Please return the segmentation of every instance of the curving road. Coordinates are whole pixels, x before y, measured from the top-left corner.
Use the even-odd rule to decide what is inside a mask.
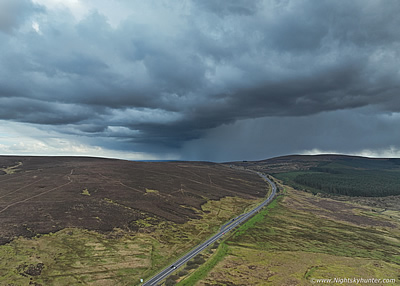
[[[170,275],[187,262],[194,257],[203,250],[223,236],[228,232],[234,228],[241,224],[247,220],[262,208],[271,202],[274,197],[276,193],[276,187],[274,183],[265,175],[259,172],[253,171],[268,182],[272,188],[272,192],[270,196],[258,206],[252,210],[233,219],[229,222],[221,227],[220,231],[216,234],[207,240],[203,243],[199,245],[172,264],[165,268],[153,277],[143,284],[143,286],[154,286],[161,281]]]

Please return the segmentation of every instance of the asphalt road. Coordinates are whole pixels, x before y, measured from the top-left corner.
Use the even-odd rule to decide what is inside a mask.
[[[194,257],[203,250],[223,236],[234,228],[241,224],[247,220],[256,213],[262,208],[271,202],[274,197],[276,193],[276,187],[274,183],[263,174],[259,172],[255,172],[260,176],[268,182],[272,187],[272,192],[270,196],[258,206],[252,210],[233,219],[229,222],[222,226],[219,232],[201,244],[196,247],[172,264],[165,268],[153,277],[143,284],[143,286],[154,286],[161,281],[170,275],[187,262]]]

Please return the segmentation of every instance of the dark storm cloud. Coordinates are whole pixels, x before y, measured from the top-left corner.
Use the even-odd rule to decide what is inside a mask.
[[[116,25],[111,25],[106,12],[93,10],[78,22],[71,13],[43,9],[27,1],[3,1],[15,10],[15,17],[0,16],[0,63],[0,119],[55,126],[58,132],[84,136],[113,137],[143,151],[178,149],[186,142],[200,138],[211,129],[227,124],[254,118],[290,116],[308,116],[327,111],[347,110],[369,106],[371,115],[389,111],[400,112],[400,84],[398,63],[400,47],[399,19],[400,1],[240,1],[191,1],[163,4],[157,1],[139,2],[131,1],[121,4],[133,14]],[[37,24],[37,31],[30,27],[32,20]],[[133,13],[140,8],[142,13]]]
[[[290,154],[308,153],[335,152],[347,154],[393,156],[399,156],[400,138],[394,129],[400,127],[400,117],[392,114],[371,115],[372,109],[365,107],[360,109],[325,112],[309,116],[295,117],[275,117],[243,120],[232,124],[223,125],[208,131],[203,137],[186,143],[181,152],[185,158],[194,160],[198,158],[206,160],[226,162],[237,160],[257,160]],[[394,149],[391,155],[389,149]]]
[[[65,124],[78,123],[88,119],[89,117],[92,121],[93,119],[90,114],[94,109],[81,106],[46,102],[24,98],[0,98],[0,112],[2,116],[2,119],[11,120],[39,124],[59,125]]]

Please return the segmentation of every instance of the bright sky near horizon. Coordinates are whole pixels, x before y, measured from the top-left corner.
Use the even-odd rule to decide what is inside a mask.
[[[180,1],[140,0],[0,0],[0,154],[31,155],[83,155],[137,159],[173,159],[223,161],[240,160],[257,160],[287,154],[341,153],[379,157],[400,157],[400,31],[400,2],[396,0],[315,1],[271,0],[186,0]]]

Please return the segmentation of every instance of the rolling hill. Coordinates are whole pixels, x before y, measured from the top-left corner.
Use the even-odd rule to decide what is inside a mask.
[[[219,164],[203,162],[136,162],[109,159],[78,157],[24,157],[0,156],[0,258],[0,285],[122,285],[130,285],[150,276],[216,231],[220,226],[259,202],[268,193],[268,185],[256,174],[241,171]]]
[[[400,195],[400,159],[378,159],[352,156],[338,155],[321,155],[311,156],[295,155],[275,158],[261,161],[249,162],[235,162],[236,165],[269,173],[286,183],[298,189],[308,190],[314,193],[323,193],[341,195],[367,197],[378,197]]]
[[[136,222],[141,219],[150,217],[158,221],[162,220],[183,223],[191,219],[200,218],[198,211],[209,200],[218,200],[227,196],[236,196],[248,199],[262,198],[265,193],[265,184],[258,176],[247,172],[239,172],[218,164],[195,162],[136,162],[106,159],[70,157],[11,157],[1,156],[0,161],[1,170],[0,181],[0,243],[8,242],[14,237],[23,236],[28,237],[60,230],[70,226],[101,231],[110,231],[117,227],[128,230],[137,231],[141,227]]]

